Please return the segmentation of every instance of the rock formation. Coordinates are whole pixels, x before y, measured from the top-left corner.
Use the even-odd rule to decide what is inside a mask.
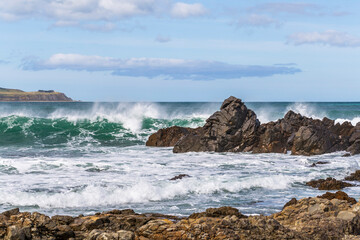
[[[132,209],[120,210],[114,210],[93,215],[73,217],[69,216],[54,216],[50,217],[39,213],[19,212],[19,208],[0,213],[0,239],[31,239],[35,240],[50,239],[71,239],[78,240],[82,239],[93,240],[116,239],[126,240],[167,239],[172,240],[191,239],[292,239],[359,239],[360,233],[360,204],[352,200],[345,193],[339,192],[333,195],[323,196],[314,198],[294,199],[284,207],[282,211],[269,216],[245,216],[236,209],[231,207],[209,208],[205,212],[195,213],[186,218],[181,218],[174,216],[158,214],[137,214]]]
[[[324,179],[313,180],[306,183],[306,185],[310,186],[314,188],[318,188],[320,190],[339,190],[344,188],[353,186],[352,184],[334,179],[335,178],[328,177],[330,178]]]
[[[186,128],[175,126],[167,128],[161,129],[154,134],[152,134],[149,138],[146,143],[146,146],[155,146],[170,147],[175,145],[181,137],[187,135],[191,132],[195,132],[196,130],[197,129]]]
[[[252,110],[248,109],[240,99],[234,97],[230,97],[223,102],[220,111],[216,112],[206,120],[206,124],[202,127],[195,129],[176,127],[162,129],[150,136],[146,146],[156,146],[160,147],[169,146],[174,146],[173,153],[196,152],[210,151],[221,152],[241,152],[264,153],[285,153],[290,150],[293,155],[312,155],[328,153],[336,151],[348,151],[352,154],[360,154],[360,122],[354,127],[348,122],[334,124],[334,121],[327,118],[321,120],[309,118],[297,113],[290,111],[281,119],[277,121],[261,124]]]
[[[36,92],[25,92],[20,90],[14,89],[10,89],[0,88],[0,102],[33,102],[66,102],[73,101],[72,99],[67,97],[64,93],[56,92],[52,90],[47,91],[43,90],[40,90]]]
[[[233,152],[250,151],[251,149],[256,140],[256,132],[260,124],[254,112],[246,107],[241,100],[234,97],[230,97],[224,101],[219,111],[216,112],[206,120],[206,124],[202,128],[183,137],[175,144],[174,149],[175,153],[187,152],[192,151],[192,152],[209,151],[222,152],[229,151]]]

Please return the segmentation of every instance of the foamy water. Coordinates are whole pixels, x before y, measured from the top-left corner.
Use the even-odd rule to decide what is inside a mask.
[[[359,168],[360,156],[342,158],[343,152],[308,157],[285,154],[211,153],[197,153],[173,154],[171,148],[147,148],[144,144],[148,136],[160,128],[176,125],[197,127],[204,124],[207,117],[219,108],[220,103],[102,103],[18,104],[0,104],[0,183],[0,211],[18,207],[22,210],[43,212],[51,215],[60,214],[89,214],[105,210],[131,208],[138,212],[158,212],[179,215],[186,215],[212,207],[228,205],[236,207],[245,214],[269,214],[280,210],[285,203],[293,197],[298,198],[323,194],[321,191],[307,187],[304,183],[309,180],[331,176],[340,179]],[[248,106],[254,110],[262,122],[276,120],[284,115],[290,109],[314,118],[331,117],[339,122],[343,119],[355,120],[359,105],[350,104],[345,106],[295,103],[249,103]],[[344,189],[353,197],[360,198],[360,187]],[[178,174],[187,174],[191,177],[175,181],[168,180]],[[325,161],[330,163],[314,167],[309,166],[316,161]]]

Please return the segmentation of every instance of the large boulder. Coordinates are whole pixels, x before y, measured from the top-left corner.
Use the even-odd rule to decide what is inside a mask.
[[[201,130],[195,133],[189,134],[183,137],[175,144],[174,149],[175,153],[187,152],[192,151],[192,152],[207,151],[224,152],[229,151],[234,152],[251,151],[257,140],[257,130],[260,125],[260,123],[255,114],[252,110],[248,109],[240,99],[234,97],[230,97],[224,101],[219,111],[216,112],[206,120],[206,123]]]
[[[146,143],[146,146],[161,147],[169,147],[174,146],[179,139],[184,136],[190,133],[195,131],[195,129],[176,126],[174,126],[167,128],[158,130],[157,132],[151,135],[150,136]]]

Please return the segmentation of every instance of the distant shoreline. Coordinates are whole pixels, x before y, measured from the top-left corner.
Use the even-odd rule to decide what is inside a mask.
[[[35,92],[27,92],[20,90],[16,89],[12,89],[0,88],[0,102],[73,102],[75,101],[68,97],[63,93],[54,91],[55,90],[39,90]]]

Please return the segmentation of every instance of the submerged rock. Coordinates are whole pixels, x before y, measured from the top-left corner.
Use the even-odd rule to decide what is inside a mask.
[[[329,162],[321,161],[317,161],[319,162],[314,163],[311,165],[309,166],[312,167],[317,167],[315,166],[319,165],[329,164]]]
[[[183,178],[190,177],[188,174],[180,174],[170,179],[171,181],[178,180]]]
[[[174,146],[173,153],[196,152],[241,152],[264,153],[286,153],[290,150],[293,155],[314,155],[346,150],[353,154],[360,154],[360,122],[355,128],[349,121],[342,124],[337,123],[327,118],[321,120],[309,118],[289,110],[283,118],[273,122],[261,124],[252,110],[247,108],[243,102],[239,99],[234,97],[228,97],[223,103],[220,109],[208,118],[205,125],[196,129],[177,127],[162,129],[150,136],[146,144],[148,146]]]
[[[314,188],[318,188],[320,190],[339,190],[344,188],[353,186],[352,184],[337,180],[333,178],[330,177],[326,179],[313,180],[306,183],[306,185],[310,186]]]

